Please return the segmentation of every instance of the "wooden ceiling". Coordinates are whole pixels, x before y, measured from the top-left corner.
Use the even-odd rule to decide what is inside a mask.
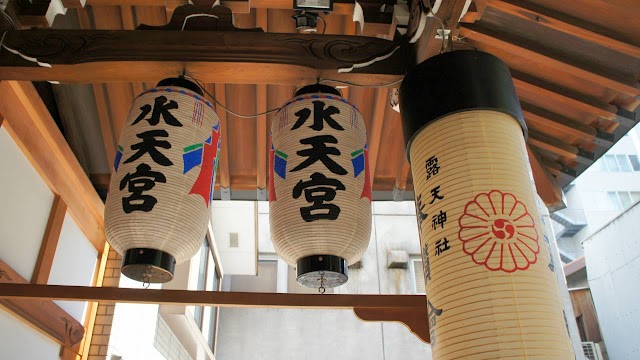
[[[477,49],[497,55],[510,66],[529,130],[528,144],[538,191],[549,206],[556,206],[562,201],[559,191],[580,174],[638,122],[639,116],[635,111],[640,101],[640,2],[633,0],[578,0],[574,1],[538,0],[530,1],[474,0],[465,15],[458,21],[465,5],[465,0],[442,0],[438,16],[452,33],[454,49]],[[400,116],[390,105],[390,94],[396,86],[370,87],[351,86],[340,88],[344,95],[361,110],[368,131],[374,199],[413,199],[409,164],[405,158]],[[223,131],[221,159],[216,187],[224,189],[218,196],[228,199],[266,199],[268,175],[268,136],[273,114],[246,119],[218,110]],[[142,24],[161,26],[167,23],[176,7],[186,2],[178,0],[87,0],[84,7],[76,0],[62,0],[70,18],[77,14],[77,26],[82,29],[131,30]],[[112,163],[117,140],[134,96],[153,86],[154,82],[91,83],[108,163]],[[229,109],[241,114],[255,114],[279,107],[293,95],[296,85],[266,84],[256,80],[256,84],[208,83],[206,89]],[[239,28],[260,28],[269,33],[296,33],[290,0],[223,1],[234,13],[234,25]],[[332,14],[324,15],[326,25],[325,34],[362,35],[392,39],[398,22],[393,16],[373,19],[369,9],[363,33],[352,19],[353,3],[338,1]],[[409,46],[412,51],[408,63],[416,63],[439,53],[442,41],[434,37],[441,23],[430,17],[419,41]],[[365,10],[388,3],[393,6],[394,1],[371,0],[363,3]],[[105,186],[104,175],[92,174],[98,187]]]

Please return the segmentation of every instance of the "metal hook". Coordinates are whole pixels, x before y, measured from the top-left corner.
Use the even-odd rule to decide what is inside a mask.
[[[320,294],[324,294],[326,290],[326,288],[324,286],[325,279],[324,278],[324,272],[320,272],[320,288],[319,286],[318,290]]]

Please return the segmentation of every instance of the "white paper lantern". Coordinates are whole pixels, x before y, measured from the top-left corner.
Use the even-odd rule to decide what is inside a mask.
[[[526,127],[508,68],[502,61],[492,55],[476,51],[454,51],[431,58],[419,65],[406,76],[400,89],[400,102],[408,154],[412,169],[425,277],[432,353],[434,360],[472,359],[575,359],[564,316],[563,307],[552,258],[543,235],[536,203],[535,187],[528,162],[525,140]]]
[[[347,266],[360,260],[368,245],[371,228],[371,185],[367,158],[366,131],[363,119],[356,107],[349,103],[331,86],[313,85],[301,89],[278,113],[273,120],[271,132],[272,142],[270,157],[270,219],[272,240],[277,253],[289,264],[297,267],[299,283],[313,287],[331,287],[340,285],[347,281]]]
[[[209,207],[212,197],[220,146],[220,124],[210,102],[204,98],[198,86],[182,78],[163,80],[155,87],[137,97],[130,108],[119,142],[105,212],[105,225],[108,242],[123,256],[122,273],[133,279],[146,282],[166,282],[172,280],[174,265],[189,259],[198,251],[206,234],[210,213]]]

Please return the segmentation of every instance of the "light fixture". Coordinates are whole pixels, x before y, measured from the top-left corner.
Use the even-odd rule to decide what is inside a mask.
[[[299,31],[308,32],[313,31],[317,31],[317,20],[319,15],[316,13],[303,11],[299,11],[294,15],[292,17],[296,24],[296,29]]]
[[[312,11],[329,13],[333,11],[333,0],[293,0],[293,9],[296,10]]]
[[[297,267],[297,281],[304,285],[321,289],[341,285],[347,281],[347,266],[360,260],[368,245],[371,228],[371,181],[369,172],[365,125],[361,113],[333,87],[322,85],[309,85],[297,91],[294,98],[284,105],[274,118],[271,129],[272,143],[270,155],[270,174],[269,189],[271,236],[276,251],[289,265]]]
[[[477,51],[455,51],[432,57],[416,67],[405,77],[400,89],[400,106],[408,156],[412,169],[425,277],[433,359],[473,358],[491,353],[493,358],[518,358],[539,357],[559,359],[574,359],[573,350],[563,315],[563,304],[548,248],[545,244],[535,199],[535,189],[525,146],[526,126],[507,65],[493,55]]]
[[[210,102],[205,99],[201,89],[195,84],[183,78],[171,78],[159,82],[157,86],[143,93],[134,100],[127,117],[119,142],[108,196],[105,209],[105,225],[108,242],[123,256],[122,273],[130,278],[147,283],[162,283],[172,280],[175,263],[188,260],[198,251],[206,234],[210,215],[210,207],[220,146],[220,126],[218,118]]]

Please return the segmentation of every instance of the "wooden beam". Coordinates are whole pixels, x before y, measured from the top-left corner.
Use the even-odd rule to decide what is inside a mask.
[[[174,76],[184,72],[206,83],[265,84],[280,84],[299,85],[316,82],[317,78],[342,80],[367,85],[381,85],[401,79],[405,72],[406,60],[402,43],[374,38],[337,35],[311,35],[250,32],[161,31],[155,30],[136,31],[114,30],[26,30],[7,32],[3,45],[52,67],[38,66],[8,51],[0,52],[0,79],[33,80],[54,80],[62,82],[107,82],[156,81],[160,78]]]
[[[82,325],[70,315],[49,299],[13,299],[2,297],[0,300],[0,305],[6,308],[13,313],[32,325],[41,332],[62,345],[77,349],[79,341],[83,338],[84,330]],[[30,286],[27,280],[23,278],[15,271],[0,259],[0,286],[5,285],[15,285]],[[33,285],[46,287],[48,285]]]
[[[478,44],[483,44],[506,51],[519,57],[525,58],[552,69],[570,74],[582,78],[595,84],[599,84],[612,90],[632,96],[640,95],[640,83],[633,78],[611,73],[605,69],[595,68],[582,64],[578,64],[574,59],[568,59],[564,56],[550,52],[539,46],[523,40],[517,40],[505,34],[496,32],[482,27],[475,24],[463,24],[461,35],[474,45]]]
[[[245,292],[215,292],[207,291],[138,289],[128,288],[71,286],[20,284],[10,284],[2,283],[0,287],[0,299],[39,299],[77,301],[98,301],[102,303],[126,303],[176,305],[194,305],[228,307],[263,308],[347,309],[358,308],[379,308],[388,309],[411,308],[426,308],[426,297],[422,295],[339,295],[321,296],[314,294],[251,293]]]
[[[400,321],[415,335],[425,343],[430,343],[430,337],[428,317],[428,307],[422,308],[395,309],[381,308],[354,308],[354,313],[360,320],[367,321]]]
[[[576,178],[576,171],[567,167],[566,165],[551,160],[541,156],[540,158],[541,162],[546,168],[559,182],[561,187],[563,187],[567,185]]]
[[[542,163],[539,154],[529,146],[527,144],[527,151],[537,191],[538,194],[550,211],[562,209],[567,206],[564,202],[563,192],[561,187],[551,174],[547,170]]]
[[[227,115],[226,111],[216,104],[216,112],[219,118],[221,130],[221,138],[220,161],[218,165],[219,183],[220,187],[230,189],[229,151],[229,139]],[[226,106],[226,87],[224,83],[215,83],[215,98],[222,106]]]
[[[32,276],[31,283],[36,284],[47,284],[51,270],[57,247],[67,208],[66,205],[59,195],[55,195],[50,214],[43,238],[38,256]]]
[[[268,171],[268,134],[269,134],[266,114],[257,116],[256,123],[257,129],[256,133],[257,139],[256,143],[257,151],[257,171],[257,189],[264,190],[267,188]],[[261,84],[256,87],[256,109],[257,113],[266,113],[267,109],[267,85]]]
[[[0,111],[6,118],[3,124],[45,182],[53,192],[59,195],[67,205],[70,213],[87,238],[98,251],[102,251],[106,238],[104,227],[104,205],[56,125],[33,85],[28,82],[0,81]]]
[[[499,11],[516,17],[520,20],[531,22],[550,29],[569,34],[580,39],[591,42],[604,47],[636,58],[640,58],[640,47],[636,45],[620,40],[610,36],[603,35],[603,29],[596,26],[563,14],[556,13],[548,9],[538,6],[520,1],[516,4],[511,0],[507,1],[497,0],[493,0],[488,3],[490,8],[491,7]]]
[[[387,105],[389,101],[389,89],[378,88],[376,91],[374,103],[374,109],[372,114],[371,123],[368,131],[369,161],[371,183],[374,184],[378,156],[380,148],[382,136],[382,130],[384,122]]]

